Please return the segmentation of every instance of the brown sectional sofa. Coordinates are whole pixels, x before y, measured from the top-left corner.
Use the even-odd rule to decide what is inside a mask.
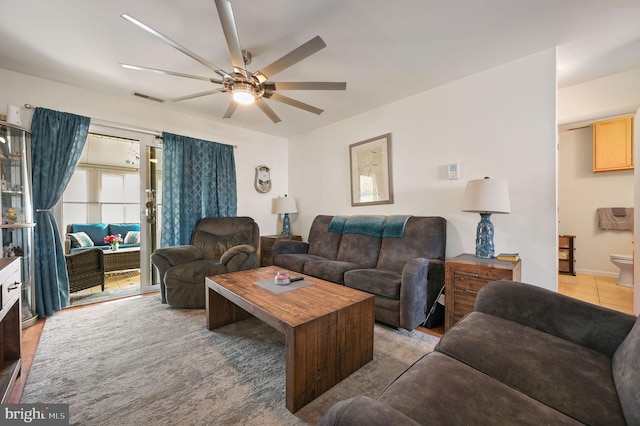
[[[474,310],[445,333],[433,352],[424,356],[387,387],[377,399],[358,397],[337,403],[320,421],[320,425],[468,425],[472,424],[485,425],[640,425],[640,318],[580,301],[536,286],[510,281],[491,282],[479,292]]]
[[[272,261],[274,265],[375,294],[375,317],[378,322],[411,330],[423,323],[444,284],[444,263],[446,244],[446,220],[441,217],[397,216],[332,216],[320,215],[315,218],[310,229],[308,242],[284,240],[276,242],[272,248]],[[431,327],[438,325],[437,321],[426,324]]]

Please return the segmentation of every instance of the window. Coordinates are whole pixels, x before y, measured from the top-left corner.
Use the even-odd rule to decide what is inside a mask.
[[[76,223],[139,223],[139,192],[140,178],[138,172],[113,170],[79,166],[75,171],[63,195],[63,215],[65,224]]]
[[[63,220],[65,228],[67,224],[76,223],[138,223],[140,219],[140,210],[139,195],[140,189],[139,160],[139,143],[135,140],[90,133],[78,166],[75,171],[62,197]]]

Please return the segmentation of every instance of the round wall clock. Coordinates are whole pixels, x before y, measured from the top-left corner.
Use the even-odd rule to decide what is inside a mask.
[[[260,165],[255,168],[255,189],[260,193],[266,193],[270,191],[271,187],[270,168],[265,165]]]

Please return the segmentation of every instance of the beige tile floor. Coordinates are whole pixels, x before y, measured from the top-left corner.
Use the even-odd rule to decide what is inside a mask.
[[[581,300],[630,314],[633,314],[633,293],[631,288],[617,285],[615,277],[607,277],[582,274],[572,275],[559,274],[558,292]]]
[[[80,304],[91,303],[102,301],[112,298],[127,296],[140,293],[140,270],[130,271],[120,273],[110,273],[105,275],[105,290],[103,293],[100,286],[96,286],[92,288],[83,290],[79,292],[71,293],[70,298],[70,305],[75,306]]]

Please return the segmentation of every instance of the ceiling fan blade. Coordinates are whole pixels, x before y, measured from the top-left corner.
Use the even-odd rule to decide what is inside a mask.
[[[231,118],[231,117],[235,111],[238,105],[237,102],[236,102],[232,100],[229,105],[223,116],[223,118]]]
[[[266,82],[264,85],[265,89],[270,90],[346,90],[346,82]]]
[[[221,93],[227,91],[223,88],[218,88],[220,89],[208,90],[210,91],[201,92],[176,98],[171,99],[170,101],[173,102],[177,102],[185,100],[193,99],[194,98],[201,97],[218,93]]]
[[[228,73],[214,65],[205,59],[164,35],[128,14],[124,13],[121,17],[131,23],[153,35],[178,50],[212,70],[222,77],[229,77]]]
[[[262,98],[259,98],[255,100],[256,105],[275,123],[277,123],[281,121],[281,120],[277,115],[266,103]]]
[[[148,71],[163,74],[194,79],[205,81],[213,83],[222,84],[222,80],[219,80],[207,77],[198,76],[165,70],[134,65],[126,64],[121,63],[120,65],[125,68],[135,70]]]
[[[317,108],[313,106],[279,94],[270,92],[266,92],[263,96],[269,99],[283,103],[315,114],[320,115],[324,110]]]
[[[216,7],[219,15],[220,20],[225,37],[232,63],[235,72],[247,77],[249,76],[246,70],[239,39],[231,4],[228,0],[215,0]]]
[[[312,39],[272,63],[253,75],[262,83],[282,71],[310,56],[327,46],[319,35]]]

